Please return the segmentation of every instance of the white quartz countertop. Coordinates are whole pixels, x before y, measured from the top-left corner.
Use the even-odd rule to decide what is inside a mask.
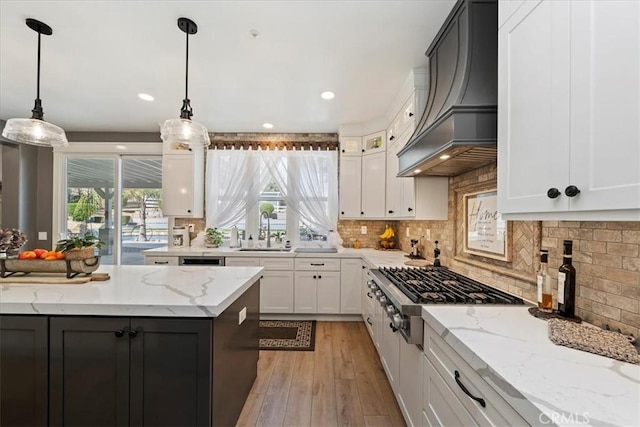
[[[527,307],[423,306],[423,318],[486,381],[532,425],[556,425],[640,426],[640,366],[553,344],[547,337],[547,323],[530,315],[527,311]]]
[[[167,246],[143,251],[145,256],[191,256],[198,257],[203,256],[246,257],[287,257],[291,258],[295,257],[300,258],[361,258],[367,262],[373,268],[381,267],[402,266],[409,258],[405,257],[407,253],[400,251],[390,251],[378,250],[370,248],[357,249],[349,248],[339,248],[337,253],[297,253],[293,251],[287,252],[238,251],[238,249],[226,247],[218,248],[195,247],[181,248],[165,247]]]
[[[0,284],[0,314],[84,315],[128,316],[195,317],[217,317],[261,276],[262,267],[209,267],[187,266],[183,267],[171,266],[101,266],[98,272],[107,273],[111,276],[110,280],[102,282],[91,282],[84,284],[34,284],[22,283],[16,284],[6,283]]]

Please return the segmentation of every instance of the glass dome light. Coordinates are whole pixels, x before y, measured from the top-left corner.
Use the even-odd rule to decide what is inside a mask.
[[[47,147],[63,147],[68,145],[68,141],[64,130],[57,126],[43,120],[44,115],[40,95],[40,67],[41,45],[41,35],[52,35],[52,29],[45,23],[29,18],[25,20],[27,26],[38,33],[37,76],[37,95],[31,119],[8,119],[2,132],[3,137],[16,142],[33,145]]]
[[[161,138],[164,144],[170,144],[171,149],[190,149],[203,148],[208,146],[210,142],[208,131],[205,126],[191,120],[193,113],[188,96],[188,69],[189,47],[189,34],[197,34],[197,25],[192,20],[182,17],[178,19],[178,28],[186,34],[186,63],[185,96],[180,113],[180,118],[166,120],[161,126]]]

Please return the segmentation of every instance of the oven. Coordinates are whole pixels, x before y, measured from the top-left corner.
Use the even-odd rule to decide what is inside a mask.
[[[522,299],[486,285],[451,271],[445,267],[432,267],[410,268],[405,267],[372,269],[367,272],[368,279],[367,285],[389,319],[389,327],[395,332],[399,332],[407,343],[422,346],[423,342],[422,305],[427,304],[481,304],[524,305]]]

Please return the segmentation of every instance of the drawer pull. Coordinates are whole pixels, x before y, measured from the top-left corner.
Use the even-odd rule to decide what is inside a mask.
[[[154,264],[158,264],[165,265],[170,263],[167,261],[154,261]]]
[[[368,316],[366,320],[369,325],[373,325],[373,323],[371,322],[369,317]]]
[[[373,299],[373,295],[369,292],[368,291],[366,295],[371,299]]]
[[[461,381],[460,378],[460,374],[458,370],[455,370],[455,379],[458,385],[463,391],[466,394],[471,398],[479,403],[482,407],[486,407],[486,404],[484,399],[473,396],[464,385]]]
[[[394,323],[389,323],[389,326],[393,333],[397,332],[399,330],[392,324]]]
[[[311,266],[323,266],[326,264],[322,263],[310,263]]]
[[[125,331],[121,329],[120,329],[116,331],[115,332],[115,336],[119,338],[123,336]]]

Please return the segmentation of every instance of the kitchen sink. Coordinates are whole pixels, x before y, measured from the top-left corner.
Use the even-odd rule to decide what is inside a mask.
[[[277,248],[241,248],[236,251],[243,252],[275,252],[286,253],[291,252],[291,249]]]
[[[337,248],[333,247],[299,247],[294,250],[294,252],[299,253],[338,253]]]

